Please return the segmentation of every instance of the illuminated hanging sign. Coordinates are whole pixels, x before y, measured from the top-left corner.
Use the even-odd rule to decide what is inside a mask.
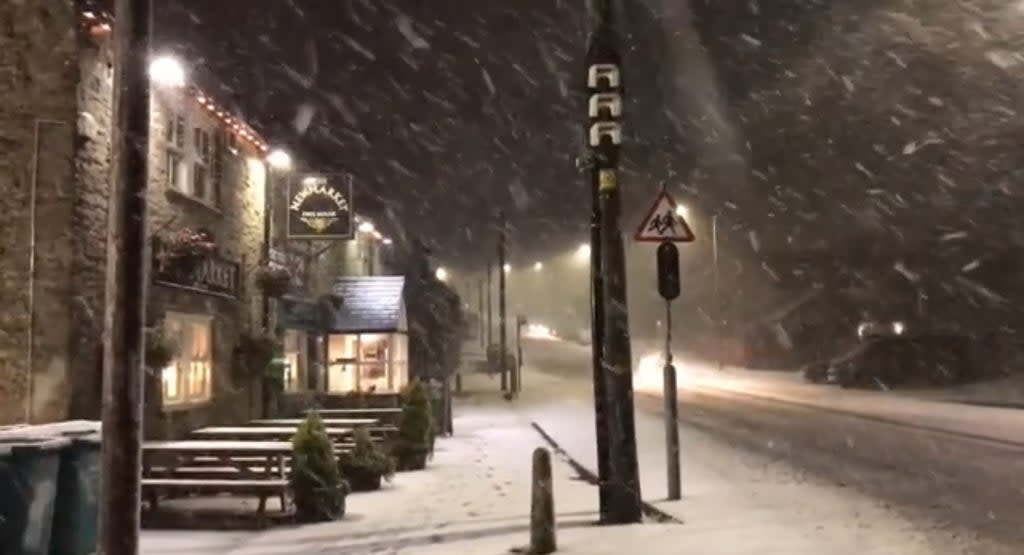
[[[301,176],[289,184],[288,227],[288,235],[289,239],[343,240],[352,239],[354,235],[353,188],[351,175],[332,174],[334,175],[309,175]]]

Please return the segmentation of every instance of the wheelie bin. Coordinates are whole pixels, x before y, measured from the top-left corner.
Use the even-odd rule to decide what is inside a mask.
[[[67,439],[49,437],[29,436],[22,428],[18,434],[8,431],[0,435],[0,553],[7,555],[49,555],[53,515],[56,496],[61,450],[70,443]]]
[[[95,552],[98,532],[98,498],[100,474],[100,437],[101,423],[94,421],[68,421],[31,427],[33,435],[64,438],[69,442],[60,449],[60,463],[49,555],[91,555]]]

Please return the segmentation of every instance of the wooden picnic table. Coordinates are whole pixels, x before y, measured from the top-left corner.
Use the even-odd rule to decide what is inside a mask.
[[[143,443],[143,474],[142,487],[152,509],[157,509],[160,493],[179,492],[214,493],[227,493],[259,497],[258,511],[261,515],[265,511],[266,499],[270,496],[280,496],[283,509],[288,506],[288,481],[285,471],[284,459],[292,453],[291,442],[279,441],[186,440],[182,441],[152,441]],[[234,469],[225,479],[182,477],[188,472],[180,472],[187,468],[194,468],[192,464],[197,457],[217,459],[222,466]],[[261,466],[253,467],[253,459],[263,461]],[[155,476],[154,468],[160,464],[160,477]]]
[[[206,439],[227,440],[267,440],[290,441],[295,434],[297,428],[293,426],[224,426],[202,428],[191,432],[194,437]],[[355,428],[327,426],[325,430],[328,436],[334,443],[336,448],[344,448],[351,447]],[[368,426],[363,428],[375,439],[392,436],[397,433],[397,428],[393,426]]]
[[[326,418],[321,420],[326,427],[346,427],[371,426],[379,424],[380,420],[376,418]],[[248,425],[255,426],[267,426],[271,427],[284,426],[298,427],[305,420],[297,418],[282,418],[280,419],[261,419],[249,421]]]
[[[386,407],[380,408],[359,408],[337,409],[312,409],[305,411],[308,415],[309,412],[318,412],[321,417],[325,419],[334,418],[376,418],[382,422],[393,424],[397,423],[402,413],[402,408]]]
[[[357,408],[335,409],[307,409],[304,413],[316,412],[325,417],[343,417],[347,416],[354,417],[358,415],[375,414],[400,414],[403,409],[392,407],[382,407],[380,408]]]

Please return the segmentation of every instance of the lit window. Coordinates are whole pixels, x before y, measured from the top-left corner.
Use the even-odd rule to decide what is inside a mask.
[[[208,316],[168,312],[165,318],[164,326],[169,340],[178,348],[175,358],[162,372],[163,396],[163,405],[168,406],[201,403],[209,400],[212,395],[212,319]]]
[[[408,382],[405,352],[407,344],[404,334],[333,334],[329,336],[328,351],[329,357],[327,387],[330,392],[343,393],[355,391],[381,393],[398,391]]]

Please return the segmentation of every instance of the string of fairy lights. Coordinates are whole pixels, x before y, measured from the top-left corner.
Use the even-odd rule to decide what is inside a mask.
[[[276,154],[289,158],[286,154],[280,153],[278,148],[272,153],[270,146],[261,135],[240,118],[234,115],[226,108],[215,101],[211,96],[195,85],[190,84],[186,85],[184,75],[175,76],[179,85],[185,87],[189,96],[193,99],[211,115],[216,118],[238,139],[251,145],[265,157],[272,158]],[[107,39],[112,32],[113,18],[104,0],[83,0],[85,8],[81,11],[83,30],[98,40]],[[360,235],[380,241],[385,245],[392,245],[392,240],[384,235],[365,217],[354,215],[357,231]],[[172,73],[179,70],[170,69]],[[291,165],[289,160],[285,165]]]
[[[271,149],[266,141],[253,129],[247,124],[213,99],[210,95],[192,84],[188,89],[189,96],[194,99],[213,116],[220,120],[237,138],[250,144],[264,155]],[[92,8],[82,11],[83,25],[90,36],[105,38],[111,33],[113,20],[111,14],[103,9],[102,2],[92,1],[86,4]]]

